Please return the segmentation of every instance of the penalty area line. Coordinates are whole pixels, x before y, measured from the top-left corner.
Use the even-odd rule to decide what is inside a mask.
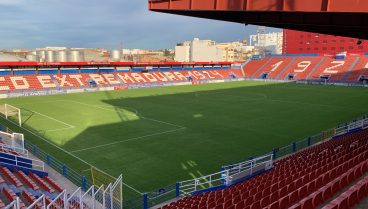
[[[4,117],[1,114],[0,117],[1,117],[17,126],[23,129],[33,135],[48,143],[64,152],[70,155],[84,163],[92,167],[98,168],[95,166],[94,166],[78,157],[65,150],[49,141],[40,136],[33,132],[25,128],[20,126],[14,122],[10,120],[8,120]],[[130,186],[123,182],[121,183],[125,185],[125,186],[131,189],[139,194],[143,195],[143,193],[142,193]],[[103,171],[100,169],[99,169],[99,170]]]
[[[71,125],[58,120],[50,117],[37,112],[28,110],[30,112],[32,112],[40,115],[50,119],[58,122],[68,126],[71,128],[73,128],[75,127]]]
[[[144,136],[133,138],[120,141],[106,144],[92,147],[87,148],[73,151],[70,151],[70,153],[72,153],[84,151],[93,149],[103,147],[112,145],[125,142],[134,140],[148,137],[153,136],[159,135],[163,134],[177,131],[186,129],[186,127],[183,127],[179,129],[176,129],[168,131],[157,133]]]
[[[125,113],[121,111],[112,110],[105,108],[97,106],[84,103],[71,100],[67,100],[75,103],[84,105],[93,107],[106,110],[114,112],[123,113],[127,115],[128,115],[144,119],[150,120],[156,122],[165,124],[178,127],[181,128],[186,128],[186,127],[174,124],[153,119],[144,117],[143,116],[139,116],[135,114],[135,115],[127,113]],[[123,107],[115,106],[110,106],[113,107],[117,107],[121,108]],[[134,108],[130,108],[126,107],[128,109],[132,109]],[[137,113],[138,113],[138,111],[134,109]]]

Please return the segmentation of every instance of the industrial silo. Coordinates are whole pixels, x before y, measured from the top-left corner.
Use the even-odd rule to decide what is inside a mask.
[[[45,62],[54,62],[54,51],[50,50],[46,50],[48,51],[45,51]]]
[[[37,51],[33,50],[31,51],[30,51],[26,54],[31,55],[37,55]]]
[[[67,62],[67,51],[62,50],[60,51],[54,51],[54,61],[57,62]]]
[[[83,62],[84,60],[84,53],[83,51],[73,50],[69,50],[71,51],[67,51],[67,61],[70,62]]]
[[[26,54],[26,59],[31,61],[38,62],[39,60],[39,59],[38,55],[28,54],[27,56]]]
[[[44,50],[40,50],[36,52],[38,53],[36,54],[40,57],[39,58],[44,60],[45,58],[45,51]]]
[[[121,51],[119,50],[111,50],[110,53],[110,59],[116,60],[120,60],[122,57]]]

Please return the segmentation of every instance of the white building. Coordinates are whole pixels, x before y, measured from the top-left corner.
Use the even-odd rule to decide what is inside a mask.
[[[47,50],[56,50],[54,51],[61,50],[65,50],[68,48],[64,47],[52,47],[48,46],[44,48]]]
[[[175,47],[175,60],[179,62],[205,62],[218,61],[222,61],[222,49],[218,49],[215,42],[210,40],[200,40],[196,37],[193,41],[189,42],[185,42],[181,45]]]
[[[272,54],[282,54],[283,33],[283,32],[276,33],[274,32],[272,33],[265,34],[266,38],[266,42],[265,46],[267,51],[271,51]],[[254,46],[256,49],[258,46],[258,35],[251,35],[250,37],[249,44],[250,46]]]
[[[134,54],[144,54],[143,51],[144,50],[136,49],[123,49],[123,54],[133,55]]]

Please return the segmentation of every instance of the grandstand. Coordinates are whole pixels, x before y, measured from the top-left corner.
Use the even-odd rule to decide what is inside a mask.
[[[25,91],[47,91],[67,89],[75,89],[88,88],[92,87],[89,81],[93,81],[95,87],[107,87],[136,85],[165,84],[181,82],[184,84],[192,84],[189,82],[199,82],[215,80],[234,79],[254,79],[273,80],[289,82],[296,81],[320,81],[332,83],[340,83],[365,84],[368,79],[367,66],[367,54],[348,53],[343,59],[337,58],[337,54],[313,54],[291,55],[268,55],[262,59],[252,59],[244,64],[240,70],[240,63],[224,63],[219,65],[213,64],[209,66],[205,65],[194,64],[190,69],[185,63],[179,67],[170,63],[161,63],[161,67],[146,66],[144,62],[139,68],[129,65],[123,70],[119,70],[118,63],[111,63],[108,68],[112,68],[109,70],[103,70],[104,67],[99,67],[97,63],[93,63],[95,70],[90,67],[86,70],[82,67],[78,70],[64,70],[64,66],[70,65],[58,63],[55,70],[50,70],[39,68],[31,70],[17,71],[4,71],[0,72],[0,92],[7,93]],[[8,69],[16,68],[17,63],[4,63],[0,64]],[[153,68],[146,71],[145,68]]]

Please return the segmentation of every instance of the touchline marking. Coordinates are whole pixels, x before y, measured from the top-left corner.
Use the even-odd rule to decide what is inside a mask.
[[[125,142],[134,140],[148,137],[153,136],[159,135],[163,134],[177,131],[186,129],[186,127],[184,127],[182,128],[173,130],[157,133],[144,136],[134,138],[120,141],[106,144],[92,147],[78,150],[72,151],[69,152],[72,153],[88,150],[89,150],[102,147],[116,144]]]
[[[108,109],[101,107],[97,106],[84,103],[71,100],[69,100],[67,101],[78,103],[84,105],[93,107],[102,109],[114,112],[125,113],[123,114],[134,116],[145,119],[161,123],[169,125],[174,126],[181,128],[186,128],[186,127],[173,124],[161,121],[148,118],[136,115],[129,114],[124,112],[113,110]],[[118,106],[111,106],[114,107],[120,107]],[[134,108],[129,108],[132,109]]]
[[[12,104],[10,105],[16,105],[31,104],[35,104],[50,103],[64,101],[70,101],[68,100],[54,100],[52,101],[47,101],[41,102],[27,103]]]
[[[72,154],[58,146],[47,140],[31,131],[23,127],[20,127],[21,128],[27,131],[33,135],[34,135],[39,138],[55,147],[72,156],[84,163],[90,166],[97,168],[97,167],[94,166],[78,157]],[[142,193],[130,186],[123,182],[121,183],[124,184],[126,186],[139,194],[143,195],[143,193]],[[14,122],[10,120],[7,120],[10,122],[14,124],[19,127],[19,126],[19,124],[17,124]],[[1,115],[0,116],[6,120],[6,118]],[[103,170],[99,169],[100,170],[102,171]]]

